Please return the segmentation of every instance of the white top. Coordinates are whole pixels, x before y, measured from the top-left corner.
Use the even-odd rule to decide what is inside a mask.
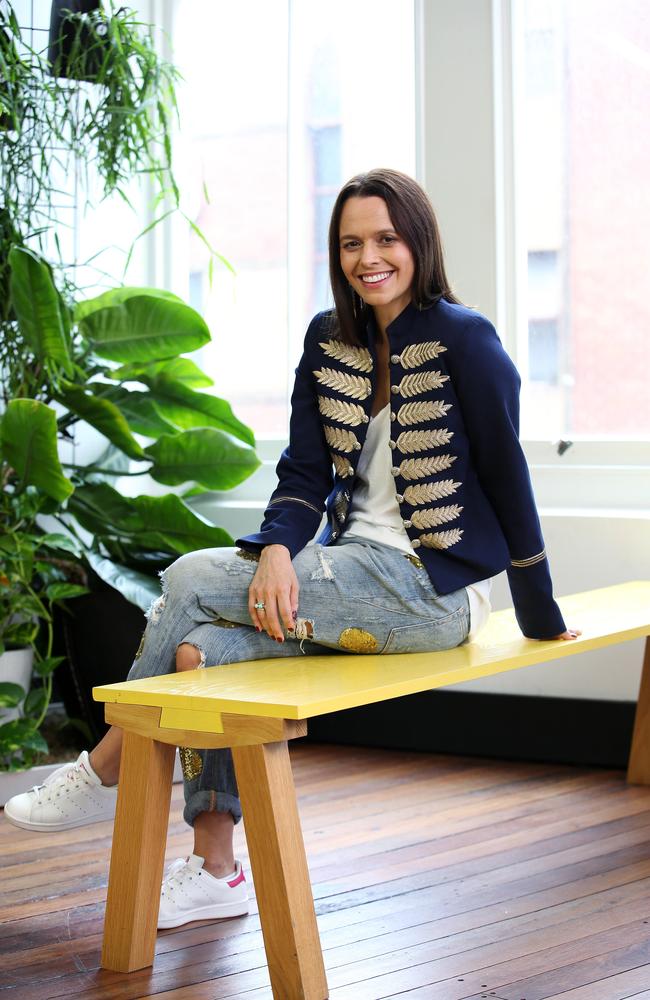
[[[344,533],[367,538],[400,549],[405,552],[416,555],[404,526],[395,494],[394,480],[391,474],[392,463],[392,453],[388,445],[390,437],[390,408],[387,404],[378,414],[370,419],[366,438],[360,455],[356,473],[358,482],[355,488],[352,508]],[[468,638],[473,639],[486,622],[491,610],[490,600],[491,580],[487,579],[466,587],[470,610],[470,630]]]

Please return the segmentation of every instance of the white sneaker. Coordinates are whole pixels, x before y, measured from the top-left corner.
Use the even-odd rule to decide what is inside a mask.
[[[32,831],[60,831],[114,818],[117,796],[117,786],[104,786],[91,767],[87,751],[83,751],[75,763],[63,765],[47,777],[44,783],[27,792],[13,796],[4,807],[5,816],[15,826]]]
[[[224,878],[216,878],[203,869],[204,858],[191,854],[188,859],[176,859],[163,879],[158,925],[159,929],[176,927],[192,921],[239,916],[249,913],[249,907],[244,874],[238,860],[233,874]]]

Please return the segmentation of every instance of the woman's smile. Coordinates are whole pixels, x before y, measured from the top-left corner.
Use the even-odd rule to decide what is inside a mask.
[[[391,271],[385,271],[373,274],[365,274],[361,275],[361,280],[367,285],[378,285],[382,284],[390,277],[393,272]]]

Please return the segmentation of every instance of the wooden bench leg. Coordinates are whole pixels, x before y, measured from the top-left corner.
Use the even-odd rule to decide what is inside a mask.
[[[646,640],[645,651],[638,698],[631,749],[628,766],[627,779],[628,783],[650,785],[650,635]]]
[[[274,998],[278,1000],[324,1000],[329,996],[323,961],[287,743],[286,741],[259,745],[236,747],[232,750],[243,813],[247,840]]]
[[[101,964],[103,968],[121,972],[130,972],[153,964],[173,773],[175,747],[125,730],[120,770],[117,807],[112,848]]]

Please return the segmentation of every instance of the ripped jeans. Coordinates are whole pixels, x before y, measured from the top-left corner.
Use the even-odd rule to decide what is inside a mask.
[[[452,648],[466,640],[470,625],[468,598],[464,589],[442,596],[437,595],[421,560],[398,549],[361,538],[343,536],[335,546],[308,545],[292,560],[300,584],[298,616],[295,631],[279,643],[252,626],[248,610],[248,589],[257,567],[255,558],[232,548],[198,550],[181,557],[162,574],[163,593],[148,612],[148,622],[128,680],[174,672],[177,647],[182,643],[194,644],[201,653],[201,667],[265,658],[308,654],[424,652]],[[227,749],[201,750],[181,748],[186,803],[184,817],[191,826],[200,811],[229,811],[237,823],[241,814],[231,752]]]

